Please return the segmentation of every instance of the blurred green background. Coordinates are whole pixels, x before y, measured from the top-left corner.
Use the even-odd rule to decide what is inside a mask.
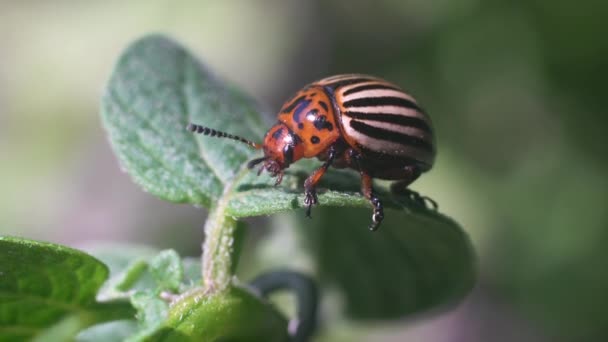
[[[391,80],[414,94],[435,120],[439,152],[436,167],[412,187],[440,202],[440,210],[459,221],[471,236],[479,255],[480,276],[475,291],[453,311],[426,318],[363,326],[345,322],[319,338],[328,341],[349,341],[354,334],[366,341],[608,341],[608,189],[605,127],[608,123],[604,98],[608,92],[608,2],[551,0],[513,1],[502,0],[362,1],[238,1],[226,1],[111,1],[101,2],[45,1],[0,2],[0,232],[77,246],[92,241],[123,241],[176,249],[187,255],[199,254],[204,214],[195,208],[167,203],[142,192],[120,169],[102,130],[98,112],[100,94],[120,52],[133,40],[149,32],[165,32],[191,49],[220,76],[244,88],[274,114],[287,97],[310,81],[332,74],[347,72],[369,73]],[[252,230],[272,240],[263,220],[252,220]]]

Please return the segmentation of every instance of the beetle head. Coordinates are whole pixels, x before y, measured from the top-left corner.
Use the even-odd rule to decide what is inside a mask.
[[[300,137],[292,131],[284,124],[279,122],[272,127],[265,135],[263,147],[264,153],[264,157],[252,160],[248,163],[248,167],[252,168],[259,163],[263,163],[261,168],[259,169],[258,174],[265,170],[273,177],[277,177],[276,184],[280,183],[282,179],[284,169],[288,168],[289,165],[303,157],[302,141]]]

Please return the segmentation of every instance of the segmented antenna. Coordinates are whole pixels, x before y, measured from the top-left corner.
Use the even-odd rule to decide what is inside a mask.
[[[241,142],[246,144],[255,149],[260,149],[264,146],[261,144],[259,144],[238,136],[233,135],[204,126],[190,123],[186,127],[189,131],[213,137],[223,138],[227,138]]]

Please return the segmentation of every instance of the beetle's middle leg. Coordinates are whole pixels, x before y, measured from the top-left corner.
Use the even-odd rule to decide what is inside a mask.
[[[347,162],[355,167],[359,171],[361,178],[361,191],[365,198],[368,199],[374,208],[372,216],[372,222],[369,226],[370,231],[376,231],[379,227],[384,218],[383,206],[382,203],[373,190],[373,183],[371,175],[362,168],[359,153],[352,149],[351,149],[345,153],[345,155]]]

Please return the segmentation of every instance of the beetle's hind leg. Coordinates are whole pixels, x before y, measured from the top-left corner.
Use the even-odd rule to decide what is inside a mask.
[[[438,205],[436,201],[426,196],[421,195],[417,192],[408,188],[407,187],[420,176],[421,172],[417,167],[413,166],[409,166],[404,169],[407,173],[407,177],[405,179],[398,181],[392,183],[390,187],[391,192],[396,195],[406,196],[415,202],[423,206],[428,208],[427,203],[430,203],[430,207],[437,211]]]
[[[372,218],[372,222],[369,226],[370,231],[376,231],[379,227],[384,218],[383,206],[380,200],[376,195],[373,190],[372,181],[372,177],[368,173],[364,171],[360,171],[361,177],[361,190],[365,198],[369,200],[374,208]]]

